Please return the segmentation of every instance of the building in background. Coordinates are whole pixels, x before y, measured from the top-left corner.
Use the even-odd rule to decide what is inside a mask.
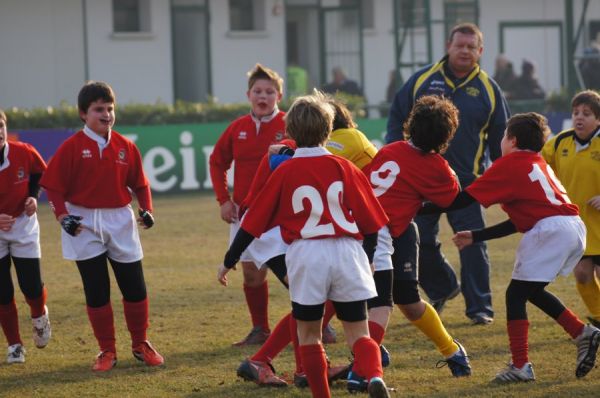
[[[74,104],[77,91],[86,79],[105,80],[115,87],[120,103],[172,103],[177,100],[204,101],[212,97],[221,102],[245,102],[246,73],[258,61],[284,74],[291,62],[307,71],[310,87],[320,87],[326,82],[333,67],[340,66],[362,87],[369,104],[375,105],[385,101],[389,70],[397,69],[399,84],[421,65],[438,60],[444,54],[447,31],[457,22],[476,22],[485,35],[484,69],[493,72],[495,56],[502,52],[518,66],[524,57],[535,62],[540,83],[548,93],[567,86],[574,90],[582,80],[576,66],[600,28],[600,1],[578,0],[333,0],[3,0],[0,15],[0,53],[2,57],[0,80],[0,107],[35,107],[56,106],[62,101]]]

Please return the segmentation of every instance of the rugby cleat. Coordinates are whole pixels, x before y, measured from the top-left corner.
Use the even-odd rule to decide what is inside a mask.
[[[472,371],[471,368],[467,353],[463,346],[455,340],[453,341],[458,345],[459,349],[456,353],[449,358],[437,362],[436,367],[439,368],[443,367],[446,365],[450,368],[451,372],[454,377],[459,377],[470,376]]]
[[[150,342],[146,340],[138,345],[132,349],[132,353],[135,358],[149,366],[159,366],[164,364],[164,358],[156,350],[150,343]]]
[[[369,398],[390,398],[390,394],[384,381],[379,377],[374,377],[370,379],[367,389],[368,394]]]
[[[231,345],[235,346],[239,346],[238,347],[250,345],[260,345],[264,344],[270,335],[270,331],[266,330],[259,326],[257,326],[252,328],[248,335],[242,340]]]
[[[11,364],[18,363],[24,363],[25,361],[25,351],[24,347],[20,344],[15,344],[11,345],[8,347],[7,356],[7,363]]]
[[[44,348],[48,343],[51,336],[51,327],[50,325],[48,307],[44,306],[45,312],[42,316],[36,318],[32,318],[32,322],[33,338],[35,344],[37,348]]]
[[[384,345],[380,345],[381,361],[382,367],[387,367],[390,365],[391,361],[391,357],[389,352]]]
[[[286,381],[276,375],[273,367],[270,363],[245,359],[239,366],[237,370],[237,375],[247,381],[252,381],[261,386],[284,387],[288,385]]]
[[[367,392],[369,384],[368,380],[351,370],[348,374],[347,379],[347,390],[351,393],[362,393]]]
[[[600,330],[595,327],[588,324],[584,326],[582,333],[578,337],[574,339],[574,342],[577,346],[577,358],[576,377],[579,378],[583,377],[588,374],[595,365],[596,360],[596,356],[600,342]]]
[[[510,383],[527,382],[534,381],[535,377],[532,365],[531,363],[527,362],[520,368],[515,367],[512,363],[509,363],[507,367],[498,373],[492,381],[496,383]]]
[[[103,372],[110,371],[115,366],[117,362],[116,353],[108,351],[105,351],[98,354],[93,365],[92,370],[98,372]]]
[[[337,338],[335,330],[331,324],[327,324],[322,330],[322,343],[325,344],[334,344],[337,342]]]

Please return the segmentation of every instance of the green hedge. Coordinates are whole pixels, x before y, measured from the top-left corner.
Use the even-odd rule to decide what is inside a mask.
[[[230,121],[250,111],[249,103],[222,104],[214,101],[203,103],[191,103],[178,100],[173,106],[165,103],[147,104],[132,103],[128,104],[117,104],[116,115],[118,125],[157,125],[191,123],[224,122]],[[9,128],[14,130],[23,129],[50,128],[78,128],[82,125],[76,106],[64,103],[57,107],[26,109],[14,108],[4,109],[7,115]],[[366,104],[362,97],[339,94],[337,97],[347,104],[356,117],[364,117]],[[287,110],[291,104],[292,99],[286,99],[279,104],[281,110]]]

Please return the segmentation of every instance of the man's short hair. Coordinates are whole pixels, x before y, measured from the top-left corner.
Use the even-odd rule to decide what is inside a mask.
[[[428,95],[419,98],[414,105],[404,125],[404,135],[407,140],[411,140],[414,145],[425,152],[443,153],[447,149],[449,141],[453,138],[459,123],[458,110],[454,104],[448,99],[443,97],[432,95]]]
[[[516,144],[517,148],[537,152],[541,151],[547,138],[550,134],[550,130],[547,123],[547,119],[543,115],[533,112],[514,114],[507,122],[506,135],[509,138],[516,138]]]
[[[479,47],[483,46],[483,35],[481,31],[478,26],[472,23],[462,23],[457,25],[452,28],[449,34],[448,42],[451,43],[453,39],[455,33],[459,32],[463,34],[469,34],[477,36]]]
[[[592,111],[597,119],[600,119],[600,94],[592,90],[585,90],[575,95],[572,100],[571,105],[572,109],[580,105],[587,105]]]
[[[248,90],[251,90],[253,86],[257,80],[267,80],[272,82],[276,88],[277,92],[280,94],[282,93],[284,81],[283,80],[278,73],[273,70],[258,63],[247,73],[248,77]]]
[[[324,144],[332,130],[333,123],[335,112],[333,108],[327,101],[325,96],[320,92],[315,90],[313,95],[297,97],[285,115],[286,131],[289,136],[296,141],[298,147],[315,147]]]
[[[115,95],[110,85],[104,82],[98,81],[88,81],[81,89],[78,95],[78,108],[80,112],[87,113],[88,109],[93,102],[100,100],[107,103],[116,103]]]

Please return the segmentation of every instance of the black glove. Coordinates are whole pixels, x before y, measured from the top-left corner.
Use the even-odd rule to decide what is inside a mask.
[[[147,210],[145,210],[139,209],[138,213],[143,223],[146,228],[151,228],[154,224],[154,219],[151,213]]]
[[[61,223],[62,228],[70,235],[75,236],[75,234],[78,228],[81,224],[80,221],[84,217],[72,215],[68,215],[62,219],[60,223]]]
[[[283,146],[278,152],[279,155],[283,155],[294,156],[295,152],[292,148],[285,146]]]

